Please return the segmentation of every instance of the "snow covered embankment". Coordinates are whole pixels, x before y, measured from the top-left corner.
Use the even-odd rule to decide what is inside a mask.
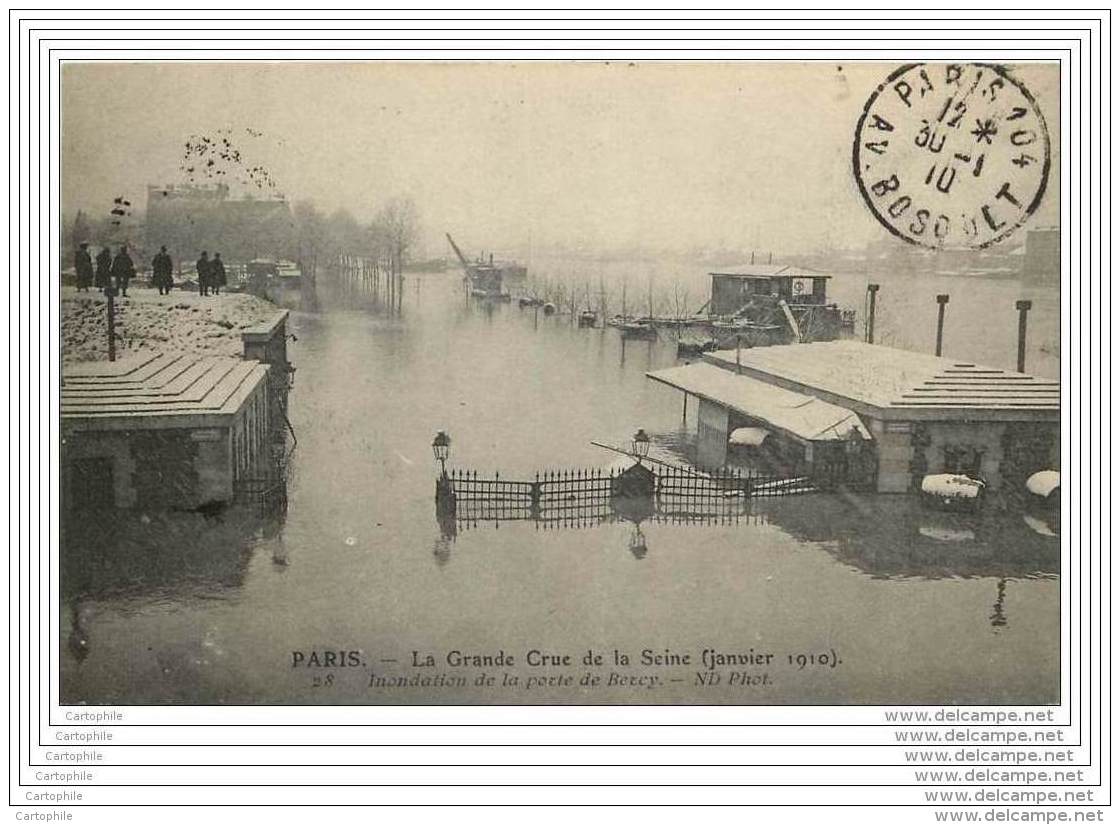
[[[157,291],[133,287],[128,297],[116,299],[117,337],[116,346],[118,357],[147,352],[242,356],[241,331],[275,316],[278,309],[274,304],[246,294],[224,294],[217,296],[202,296],[186,291],[160,296]],[[64,288],[61,303],[62,355],[64,363],[108,359],[106,297],[97,291],[77,293],[73,288]]]

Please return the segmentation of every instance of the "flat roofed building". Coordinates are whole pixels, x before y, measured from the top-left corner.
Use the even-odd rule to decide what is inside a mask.
[[[212,502],[228,502],[234,497],[234,484],[264,472],[270,457],[270,429],[269,366],[257,361],[226,357],[148,354],[113,362],[90,362],[64,366],[61,386],[62,476],[63,507],[71,508],[105,508],[190,509]]]
[[[926,473],[963,472],[982,477],[993,490],[1008,482],[1019,484],[1039,469],[1056,469],[1060,458],[1060,382],[953,359],[851,341],[822,342],[721,351],[705,354],[703,363],[651,373],[649,377],[701,397],[699,454],[713,459],[726,454],[726,440],[744,415],[789,431],[792,412],[774,406],[770,390],[777,388],[827,403],[857,416],[870,436],[875,458],[875,488],[882,492],[902,492],[916,488]],[[715,366],[743,384],[728,384],[717,392],[699,393],[693,379],[708,376]]]

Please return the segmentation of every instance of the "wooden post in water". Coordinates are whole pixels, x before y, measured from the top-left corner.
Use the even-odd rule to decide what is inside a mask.
[[[1018,334],[1017,363],[1017,371],[1021,373],[1025,373],[1026,340],[1027,328],[1027,314],[1032,307],[1032,302],[1029,300],[1017,300],[1015,306],[1019,313]]]
[[[942,356],[943,331],[945,312],[945,307],[949,300],[949,294],[937,294],[936,299],[938,306],[938,313],[936,333],[936,339],[935,356]]]
[[[868,299],[868,312],[866,334],[866,341],[870,344],[874,344],[874,332],[876,301],[876,297],[880,287],[878,283],[869,283],[867,287]]]

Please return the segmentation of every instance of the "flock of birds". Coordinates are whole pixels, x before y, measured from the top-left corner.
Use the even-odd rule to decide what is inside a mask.
[[[218,130],[211,134],[193,134],[184,142],[184,152],[181,159],[180,169],[191,183],[201,180],[208,180],[216,182],[237,182],[245,186],[254,186],[258,189],[275,190],[276,184],[270,172],[261,164],[250,166],[243,160],[241,151],[233,142],[234,132],[228,128]],[[263,132],[250,128],[244,128],[245,134],[254,139],[265,137]]]
[[[207,180],[217,183],[236,182],[244,186],[253,186],[261,190],[275,191],[276,183],[271,173],[261,164],[250,166],[243,160],[241,150],[233,143],[234,129],[224,128],[209,134],[191,134],[184,144],[184,150],[179,168],[190,183]],[[133,214],[131,202],[123,196],[116,196],[113,200],[109,218],[112,226],[119,227]],[[243,132],[250,138],[257,139],[265,137],[262,131],[246,127]],[[284,141],[278,140],[277,145],[283,145]]]
[[[111,224],[116,227],[120,226],[123,219],[132,215],[131,206],[131,202],[126,199],[122,196],[118,196],[113,199],[113,206],[110,211],[111,219]]]

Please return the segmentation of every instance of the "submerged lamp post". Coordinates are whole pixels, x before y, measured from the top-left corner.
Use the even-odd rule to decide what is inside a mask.
[[[449,528],[445,528],[445,522],[454,518],[457,508],[457,503],[452,481],[448,476],[446,470],[446,461],[449,455],[451,440],[445,431],[438,431],[432,443],[433,455],[441,466],[441,474],[436,483],[436,496],[437,518],[441,523],[441,529],[454,529],[453,522]]]
[[[449,455],[451,440],[445,431],[439,431],[436,435],[432,443],[433,454],[436,460],[440,462],[441,468],[441,476],[445,478],[447,476],[446,469],[446,461]]]
[[[644,429],[639,429],[631,438],[631,455],[637,459],[636,463],[617,475],[611,475],[611,505],[615,512],[629,520],[636,521],[649,517],[653,511],[657,483],[655,474],[647,467],[643,465],[643,459],[648,455],[651,441]]]
[[[637,458],[639,463],[648,455],[650,444],[650,438],[641,427],[634,435],[632,441],[632,451]]]

